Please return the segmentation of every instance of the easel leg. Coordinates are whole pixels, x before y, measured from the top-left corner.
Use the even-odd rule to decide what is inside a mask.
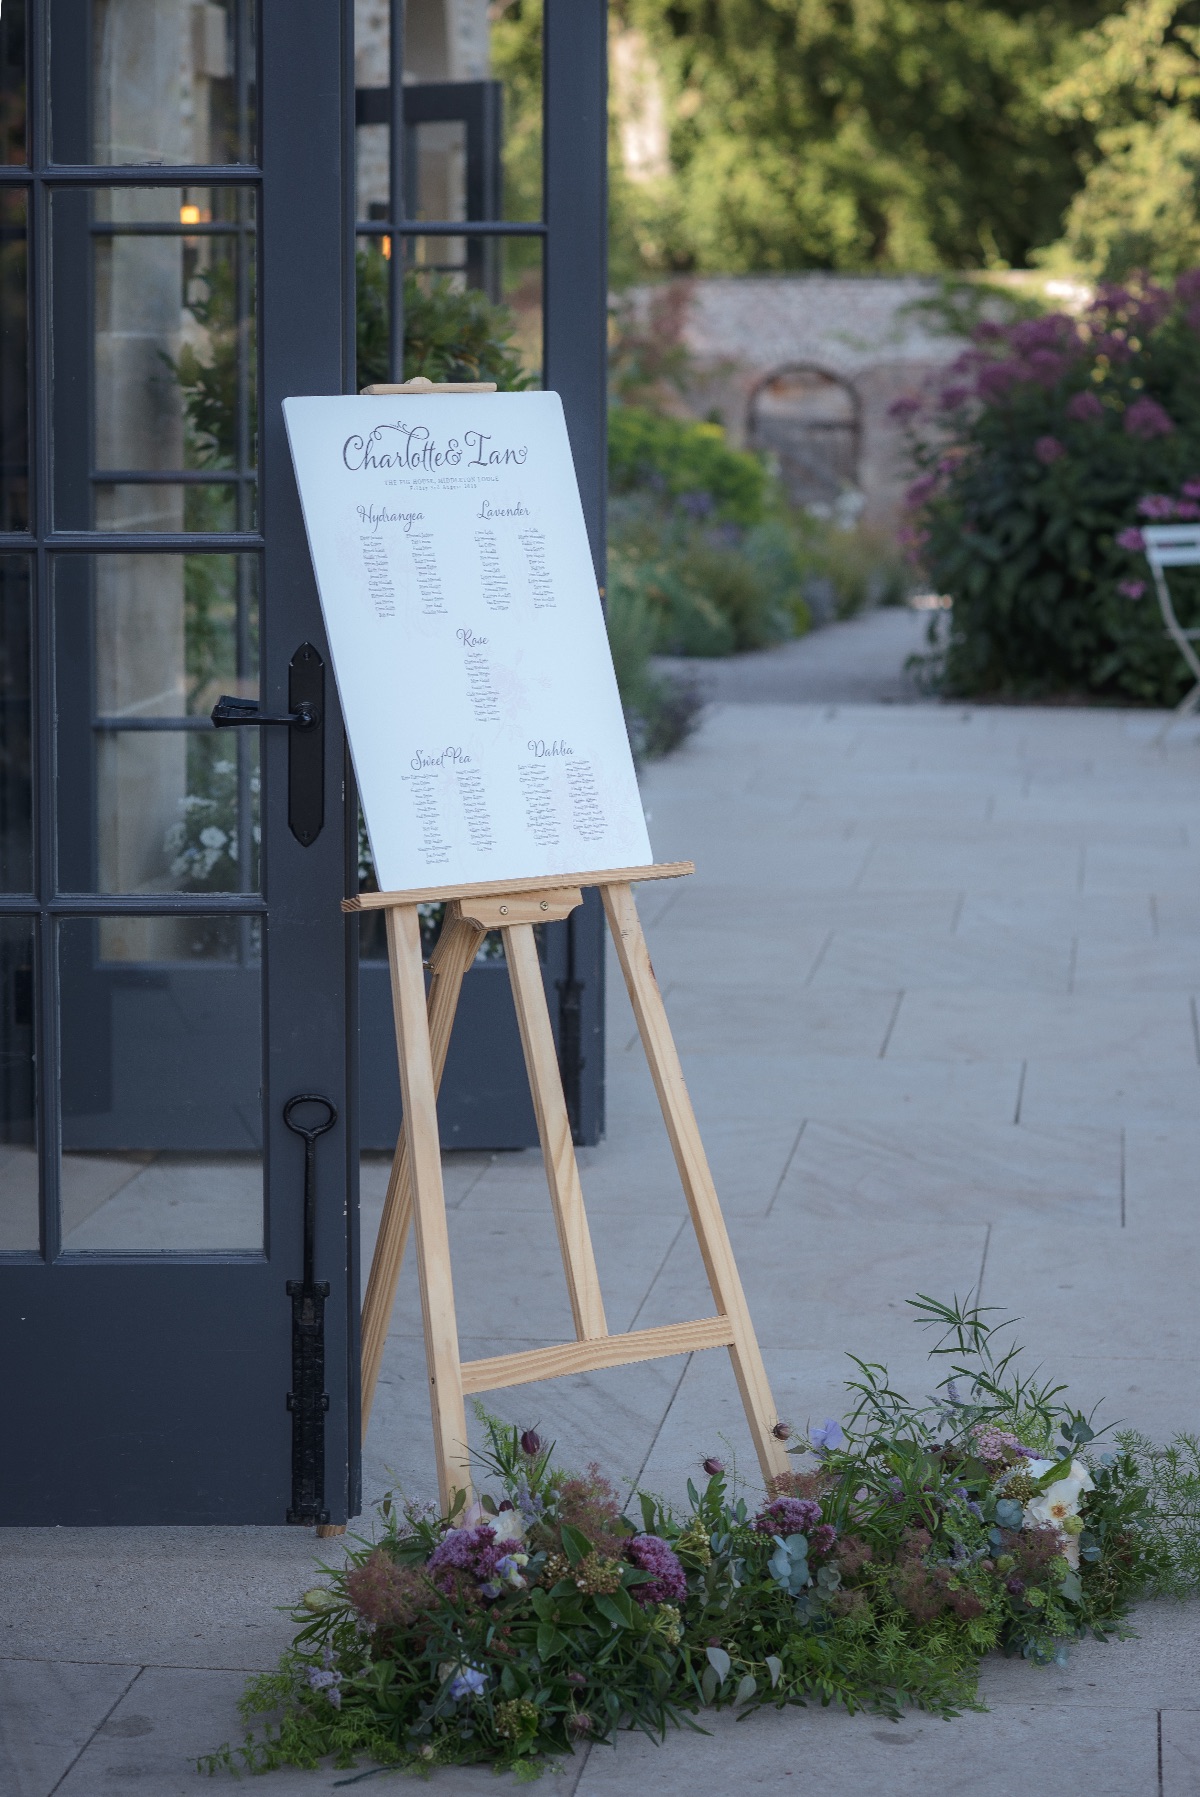
[[[388,909],[386,916],[391,980],[418,1265],[439,1490],[444,1509],[458,1490],[471,1497],[465,1410],[440,1158],[435,1075],[424,986],[418,908],[413,904]]]
[[[629,883],[602,887],[604,906],[689,1207],[708,1278],[719,1312],[729,1319],[734,1335],[730,1355],[763,1474],[768,1479],[790,1470],[786,1450],[773,1433],[777,1418],[764,1366],[677,1053]]]
[[[525,922],[504,929],[505,948],[514,1000],[576,1332],[578,1340],[599,1339],[608,1332],[561,1079],[547,1007],[533,926]]]
[[[363,1305],[361,1328],[361,1436],[365,1441],[412,1216],[412,1195],[406,1124],[402,1123],[392,1163],[386,1197]],[[447,920],[431,957],[431,975],[427,1011],[435,1090],[440,1088],[463,978],[473,962],[484,932],[477,926],[461,918]]]

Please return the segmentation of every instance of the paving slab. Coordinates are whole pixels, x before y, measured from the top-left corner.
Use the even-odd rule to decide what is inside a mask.
[[[1200,986],[1200,732],[1152,741],[1161,719],[1121,712],[895,703],[905,682],[897,655],[921,621],[893,612],[715,671],[716,697],[696,738],[642,777],[655,853],[696,859],[695,879],[643,887],[639,900],[756,1318],[778,1410],[797,1429],[845,1411],[851,1352],[887,1363],[898,1386],[923,1398],[941,1376],[903,1303],[915,1290],[982,1297],[1023,1318],[1018,1333],[1047,1374],[1156,1438],[1199,1427],[1200,1053],[1193,996]],[[284,1607],[346,1543],[279,1530],[0,1530],[0,1789],[20,1797],[163,1797],[235,1786],[199,1781],[191,1760],[237,1734],[234,1704],[247,1671],[272,1665],[289,1632]],[[1159,1603],[1137,1613],[1138,1640],[1077,1646],[1065,1671],[990,1659],[982,1671],[988,1713],[894,1723],[814,1708],[711,1721],[711,1732],[576,1754],[544,1787],[559,1797],[797,1789],[1018,1797],[1051,1781],[1103,1797],[1189,1797],[1200,1789],[1200,1610]],[[677,1500],[704,1453],[718,1452],[755,1493],[754,1460],[727,1354],[716,1351],[493,1393],[493,1410],[555,1438],[567,1463],[590,1460]],[[627,1001],[614,978],[609,988],[608,1140],[580,1156],[613,1327],[701,1314],[708,1296]],[[445,1157],[465,1356],[547,1344],[570,1332],[539,1153]],[[393,1323],[364,1459],[367,1501],[396,1486],[423,1501],[434,1489],[426,1385],[410,1266]],[[263,1797],[333,1791],[347,1775],[328,1768],[268,1776]],[[363,1240],[371,1240],[387,1182],[388,1156],[364,1158]],[[431,1789],[456,1797],[508,1788],[485,1769],[435,1772]],[[114,1169],[86,1169],[78,1224],[96,1229]]]

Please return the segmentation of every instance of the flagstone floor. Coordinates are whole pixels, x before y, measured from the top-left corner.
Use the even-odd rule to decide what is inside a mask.
[[[741,667],[737,700],[720,697],[691,745],[645,773],[644,791],[657,858],[695,858],[695,879],[643,888],[640,903],[782,1416],[799,1426],[838,1412],[847,1351],[888,1362],[902,1383],[928,1390],[922,1338],[905,1298],[971,1292],[1017,1316],[1031,1355],[1090,1403],[1157,1435],[1200,1427],[1200,1227],[1200,738],[1185,726],[1156,743],[1161,717],[1100,711],[873,703],[790,696],[778,663],[758,683]],[[270,1664],[287,1632],[275,1610],[307,1582],[318,1545],[298,1531],[33,1531],[0,1537],[0,1788],[16,1797],[172,1797],[201,1790],[188,1758],[236,1733],[232,1704],[246,1668]],[[1140,1641],[1077,1649],[1066,1672],[998,1661],[984,1672],[988,1713],[900,1724],[803,1710],[671,1739],[661,1750],[633,1737],[577,1758],[545,1787],[555,1797],[779,1790],[1017,1797],[1046,1781],[1096,1797],[1182,1797],[1200,1791],[1200,1607],[1153,1605],[1140,1613]],[[607,1140],[580,1156],[611,1329],[648,1326],[706,1312],[703,1277],[616,969],[610,979]],[[497,1410],[556,1439],[566,1460],[597,1459],[622,1478],[674,1494],[708,1452],[754,1472],[728,1363],[715,1352],[496,1394]],[[538,1156],[449,1156],[447,1182],[464,1351],[483,1354],[563,1340],[571,1331]],[[415,1280],[406,1269],[366,1454],[368,1491],[432,1489]],[[877,655],[916,621],[885,615],[849,627],[843,655]],[[329,1792],[343,1774],[270,1774],[263,1797]],[[431,1789],[453,1797],[506,1788],[482,1770],[436,1774]],[[377,1216],[386,1168],[364,1167],[365,1234]]]

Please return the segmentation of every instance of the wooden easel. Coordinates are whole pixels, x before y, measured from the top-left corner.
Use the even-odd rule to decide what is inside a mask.
[[[393,1162],[362,1315],[362,1432],[366,1433],[410,1224],[414,1224],[440,1498],[446,1507],[455,1491],[471,1492],[464,1395],[585,1371],[722,1346],[729,1351],[763,1474],[770,1479],[788,1468],[762,1359],[631,890],[631,882],[690,874],[691,862],[392,893],[365,893],[343,902],[345,911],[385,910],[404,1119]],[[534,935],[534,925],[566,918],[581,902],[583,887],[599,887],[715,1301],[715,1314],[693,1321],[613,1335],[607,1327]],[[465,1362],[460,1358],[442,1177],[436,1104],[462,981],[489,929],[502,935],[575,1327],[574,1342]],[[431,979],[426,995],[418,905],[445,901],[445,922],[429,963]]]

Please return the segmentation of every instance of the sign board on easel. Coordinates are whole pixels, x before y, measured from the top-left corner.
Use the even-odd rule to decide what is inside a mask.
[[[764,1476],[786,1471],[768,1382],[634,903],[631,882],[691,872],[690,864],[653,866],[559,400],[553,393],[499,394],[411,385],[358,396],[287,399],[284,410],[338,688],[381,891],[346,900],[347,910],[385,910],[404,1115],[363,1311],[363,1427],[365,1432],[410,1223],[414,1222],[439,1483],[443,1502],[470,1486],[464,1394],[716,1346],[728,1347]],[[539,965],[534,926],[570,915],[589,885],[600,889],[715,1301],[714,1316],[623,1334],[608,1332]],[[576,1331],[575,1342],[465,1363],[460,1361],[435,1105],[462,981],[487,930],[501,930]],[[417,906],[430,898],[447,901],[426,993]]]
[[[284,409],[335,670],[379,885],[390,891],[643,865],[652,859],[612,666],[562,409],[556,393],[534,393],[290,399]]]

